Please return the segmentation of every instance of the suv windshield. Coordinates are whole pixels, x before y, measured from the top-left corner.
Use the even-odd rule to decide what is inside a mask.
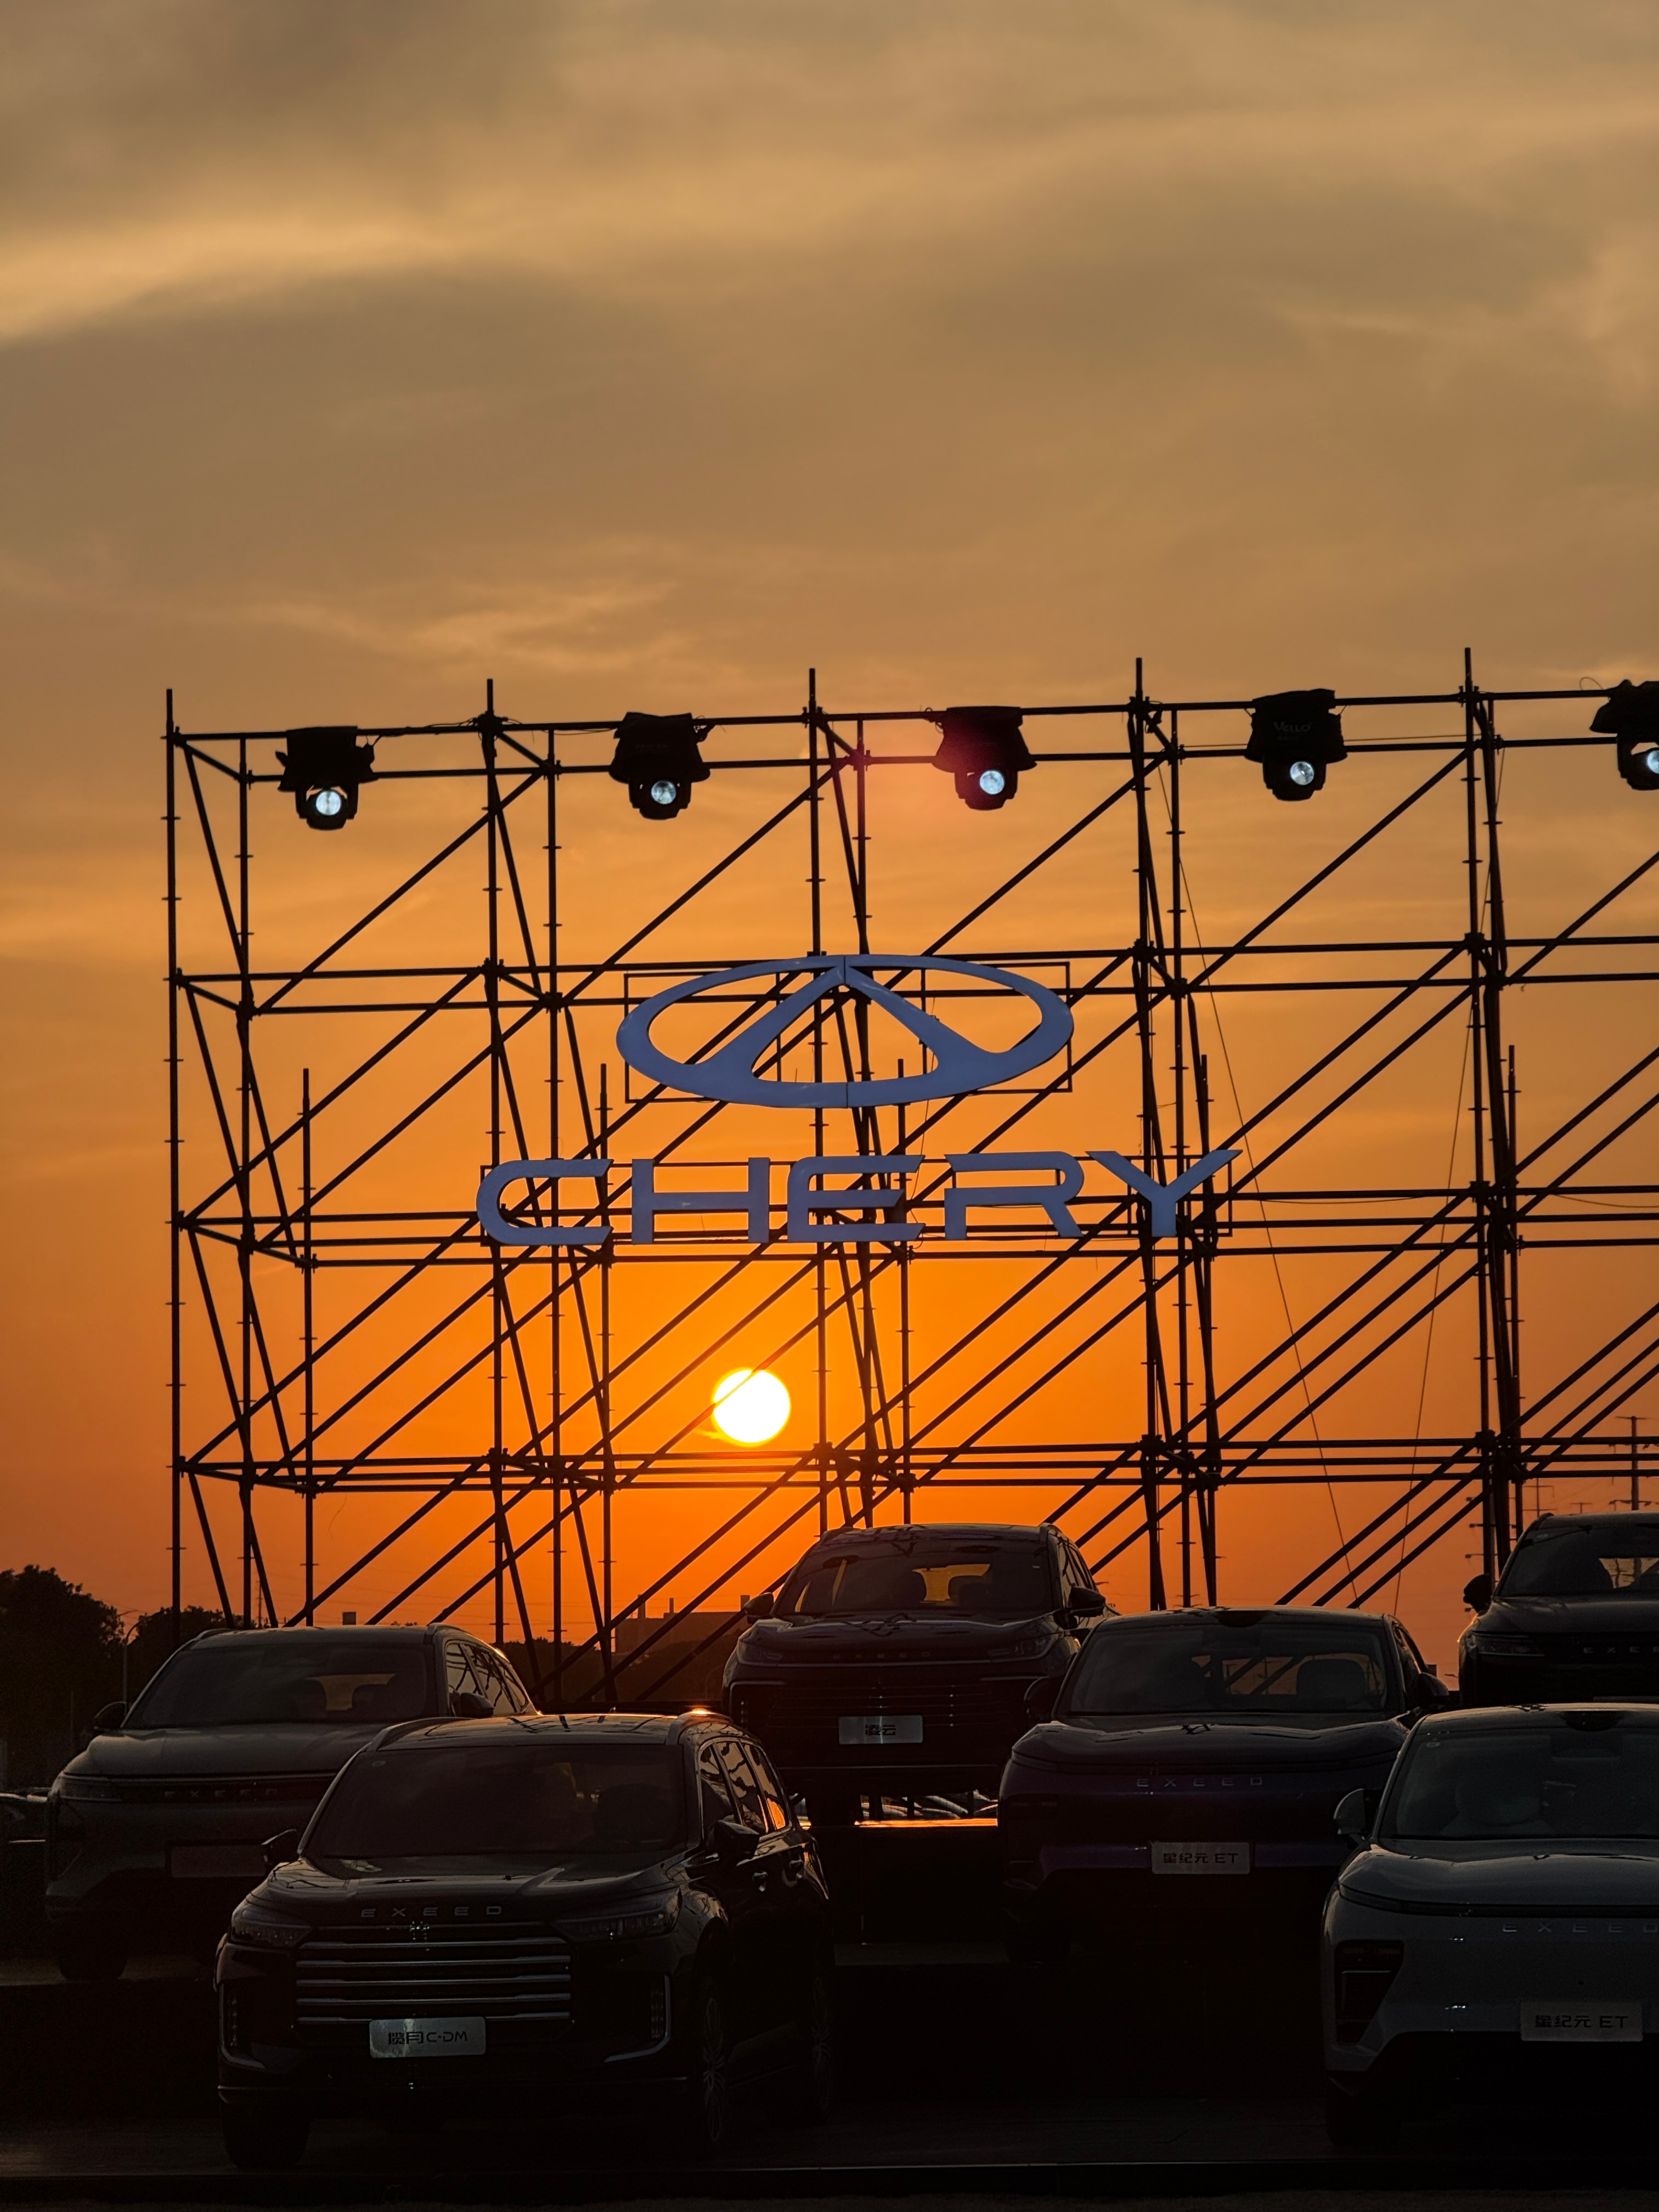
[[[1659,1522],[1631,1518],[1613,1522],[1571,1523],[1557,1528],[1546,1525],[1529,1532],[1515,1551],[1502,1580],[1501,1595],[1659,1597]]]
[[[957,1613],[1006,1618],[1034,1615],[1054,1608],[1060,1602],[1047,1544],[1036,1534],[981,1535],[913,1529],[895,1531],[891,1541],[816,1551],[799,1564],[781,1592],[775,1611],[782,1617],[808,1618],[890,1613]]]
[[[1066,1715],[1212,1715],[1384,1712],[1389,1680],[1380,1631],[1335,1616],[1328,1621],[1263,1620],[1254,1626],[1166,1616],[1158,1621],[1108,1622],[1094,1632],[1085,1646],[1064,1697]]]
[[[1418,1732],[1407,1747],[1382,1829],[1389,1839],[1489,1839],[1540,1838],[1659,1839],[1659,1726],[1633,1723],[1619,1714],[1591,1712],[1534,1727]]]
[[[305,1848],[313,1857],[378,1862],[389,1857],[430,1856],[615,1854],[666,1850],[683,1839],[678,1755],[669,1747],[626,1745],[574,1747],[543,1741],[469,1742],[459,1729],[453,1736],[366,1752],[349,1765],[319,1812]]]
[[[305,1632],[240,1638],[184,1649],[166,1665],[137,1698],[125,1724],[136,1729],[286,1722],[385,1723],[418,1717],[431,1711],[426,1652],[420,1643],[346,1637],[337,1639]]]

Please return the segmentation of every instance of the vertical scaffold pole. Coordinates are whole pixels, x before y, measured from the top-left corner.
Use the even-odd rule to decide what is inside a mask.
[[[1139,1059],[1142,1168],[1148,1176],[1166,1181],[1157,1097],[1156,1025],[1153,1002],[1155,941],[1161,933],[1148,805],[1146,744],[1149,718],[1141,660],[1138,656],[1128,728],[1136,809],[1137,932],[1132,960]],[[1142,1206],[1139,1225],[1146,1377],[1145,1413],[1140,1455],[1142,1498],[1147,1556],[1148,1604],[1152,1610],[1165,1609],[1167,1596],[1162,1561],[1160,1477],[1167,1446],[1157,1295],[1157,1249],[1152,1237],[1150,1209]]]
[[[314,1625],[315,1581],[314,1355],[314,1249],[312,1212],[313,1181],[312,1133],[311,1071],[308,1066],[301,1070],[301,1134],[302,1241],[301,1244],[303,1482],[303,1619],[307,1626]]]
[[[179,996],[177,772],[177,736],[173,690],[166,692],[166,853],[168,1008],[169,1207],[170,1243],[169,1300],[171,1516],[171,1642],[175,1650],[179,1643],[182,1595],[183,1457],[181,1298],[182,1295],[181,1146],[179,1064]]]

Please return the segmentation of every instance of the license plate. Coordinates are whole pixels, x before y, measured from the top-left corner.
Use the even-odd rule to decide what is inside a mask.
[[[1527,2002],[1520,2008],[1520,2036],[1524,2043],[1640,2043],[1643,2036],[1643,2008],[1640,2002],[1577,2001]]]
[[[187,1879],[234,1878],[257,1881],[267,1872],[263,1850],[259,1844],[235,1844],[173,1845],[169,1856],[170,1874],[175,1878]]]
[[[878,1746],[921,1743],[923,1740],[923,1723],[921,1716],[841,1716],[839,1722],[839,1741],[842,1746]]]
[[[484,2054],[486,2045],[486,2021],[482,2017],[379,2019],[369,2021],[369,2047],[372,2057],[381,2059],[430,2058]]]
[[[1155,1875],[1247,1875],[1252,1864],[1249,1842],[1154,1841],[1150,1845],[1150,1865]]]

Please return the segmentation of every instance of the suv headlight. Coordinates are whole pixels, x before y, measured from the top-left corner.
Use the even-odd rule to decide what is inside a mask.
[[[120,1795],[118,1786],[112,1781],[95,1776],[61,1774],[52,1783],[49,1794],[50,1798],[74,1802],[117,1802]]]
[[[238,1905],[231,1915],[230,1928],[234,1939],[264,1948],[282,1950],[295,1949],[312,1931],[309,1924],[250,1899]]]
[[[659,1936],[671,1932],[678,1920],[680,1906],[680,1894],[677,1892],[651,1905],[574,1916],[556,1922],[557,1931],[572,1942],[616,1940],[629,1937]]]
[[[1534,1638],[1522,1634],[1487,1630],[1472,1630],[1468,1638],[1468,1649],[1482,1656],[1523,1658],[1537,1658],[1544,1656],[1541,1645]]]

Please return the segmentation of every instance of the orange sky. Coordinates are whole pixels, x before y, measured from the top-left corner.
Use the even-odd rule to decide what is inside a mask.
[[[4,622],[6,1107],[5,1563],[49,1562],[124,1607],[155,1604],[166,1590],[165,1200],[159,720],[167,683],[187,727],[412,720],[471,714],[490,674],[509,713],[753,712],[798,705],[809,663],[835,703],[1121,697],[1140,652],[1155,692],[1237,696],[1303,681],[1351,690],[1449,688],[1466,641],[1488,682],[1547,685],[1653,672],[1654,160],[1659,29],[1641,5],[1079,4],[878,6],[451,5],[35,0],[7,7],[0,244],[0,620]],[[1515,898],[1559,918],[1650,851],[1656,819],[1595,754],[1579,775],[1527,767],[1509,811]],[[1260,881],[1362,819],[1399,765],[1366,763],[1316,809],[1215,806],[1193,887],[1212,930],[1256,911]],[[979,880],[985,857],[937,777],[925,834],[876,846],[877,939]],[[390,847],[392,810],[326,872],[291,816],[260,854],[274,933],[362,892]],[[1651,1022],[1651,1002],[1625,997],[1615,1040],[1536,1005],[1515,1010],[1534,1113]],[[1351,890],[1332,927],[1407,934],[1443,893],[1430,857],[1411,848]],[[1379,1107],[1391,1146],[1452,1144],[1456,1054]],[[1595,1303],[1641,1304],[1641,1255],[1616,1285],[1570,1268],[1528,1348],[1546,1370]],[[1447,1656],[1465,1565],[1449,1542],[1401,1598]],[[1232,1539],[1241,1595],[1269,1595],[1295,1536],[1272,1518]],[[605,910],[630,897],[638,827],[613,806],[590,860]],[[1227,1012],[1240,1093],[1270,1079],[1276,1033]],[[1006,850],[1033,850],[1051,800],[1036,777],[1006,817]],[[1073,877],[1030,921],[1065,937],[1094,883]],[[795,881],[757,890],[754,937]],[[699,794],[699,838],[725,819]]]

